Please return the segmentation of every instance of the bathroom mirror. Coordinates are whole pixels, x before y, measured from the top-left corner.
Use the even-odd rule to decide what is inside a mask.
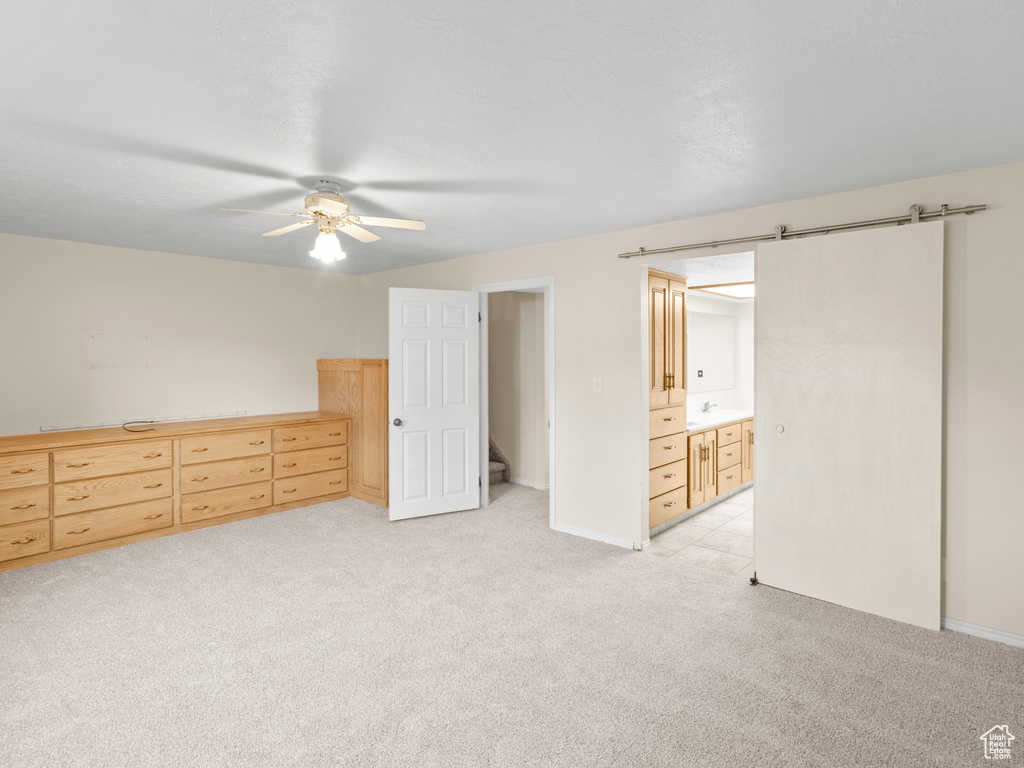
[[[698,393],[732,389],[735,385],[736,335],[736,320],[734,316],[692,311],[687,313],[687,393]]]

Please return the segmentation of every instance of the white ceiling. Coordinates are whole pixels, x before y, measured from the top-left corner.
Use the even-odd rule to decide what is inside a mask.
[[[284,0],[153,3],[124,0],[57,0],[44,4],[7,2],[0,25],[0,231],[289,266],[325,269],[306,255],[316,234],[305,229],[277,239],[258,236],[284,223],[280,217],[218,212],[218,206],[298,211],[313,180],[323,175],[343,182],[356,213],[423,218],[427,232],[377,230],[385,239],[368,245],[345,239],[349,258],[331,270],[363,273],[1024,159],[1024,45],[1024,3],[901,0],[667,2],[522,2],[377,0],[367,3]]]
[[[651,266],[663,271],[687,277],[687,287],[696,287],[748,282],[753,282],[755,278],[755,251],[731,254],[718,254],[710,256],[693,258],[673,262],[652,264]]]

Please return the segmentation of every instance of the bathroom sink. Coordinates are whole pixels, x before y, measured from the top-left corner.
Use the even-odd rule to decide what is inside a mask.
[[[753,411],[737,410],[713,410],[707,413],[701,413],[689,415],[687,422],[687,430],[701,429],[726,423],[753,418]]]

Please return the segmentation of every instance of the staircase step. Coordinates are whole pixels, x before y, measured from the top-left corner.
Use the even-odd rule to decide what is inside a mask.
[[[492,473],[496,471],[504,472],[504,464],[500,462],[494,461],[489,461],[489,471]]]

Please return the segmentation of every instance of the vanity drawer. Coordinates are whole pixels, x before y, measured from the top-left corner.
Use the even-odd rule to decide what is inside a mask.
[[[59,517],[54,519],[54,550],[66,549],[91,543],[113,539],[168,527],[172,526],[172,499],[162,499],[144,503]]]
[[[737,465],[730,468],[720,470],[717,475],[718,479],[717,492],[720,495],[737,487],[741,482],[741,467]]]
[[[38,487],[0,492],[0,525],[9,525],[49,517],[50,503],[50,490],[48,485]]]
[[[54,452],[54,482],[60,482],[111,475],[168,468],[172,466],[172,442],[168,440],[127,443],[114,445],[59,450]]]
[[[686,405],[661,408],[649,411],[649,418],[650,422],[649,437],[653,439],[667,435],[686,431]]]
[[[184,437],[180,441],[180,462],[184,465],[260,455],[270,453],[272,436],[270,429]]]
[[[0,457],[0,490],[25,487],[49,483],[49,453],[29,453],[27,454],[11,454]]]
[[[172,496],[172,469],[137,473],[55,484],[53,509],[56,516],[168,497]]]
[[[206,464],[193,465],[183,469],[181,473],[181,493],[188,494],[263,481],[269,481],[272,477],[272,457],[268,455],[259,456]]]
[[[719,446],[723,446],[740,441],[742,430],[741,424],[736,424],[717,429],[717,440]]]
[[[274,428],[274,452],[280,452],[348,444],[348,421],[343,421],[329,422]]]
[[[653,468],[682,459],[687,457],[687,438],[685,434],[678,434],[649,440],[649,467]]]
[[[44,553],[50,551],[50,520],[45,520],[36,521],[7,526],[0,528],[0,562]]]
[[[685,486],[650,499],[649,504],[649,527],[653,527],[687,511],[687,493]]]
[[[184,496],[181,503],[181,523],[190,523],[215,517],[253,510],[271,506],[273,490],[271,481],[258,483]]]
[[[274,481],[274,504],[280,504],[303,499],[342,493],[348,491],[348,469],[342,469]]]
[[[649,471],[649,497],[654,498],[675,489],[686,485],[687,479],[686,458]]]
[[[329,470],[346,468],[348,464],[348,445],[344,445],[275,454],[274,459],[274,477],[277,479]]]
[[[741,460],[741,444],[738,442],[732,444],[719,447],[717,450],[717,469],[723,470],[738,464]]]

